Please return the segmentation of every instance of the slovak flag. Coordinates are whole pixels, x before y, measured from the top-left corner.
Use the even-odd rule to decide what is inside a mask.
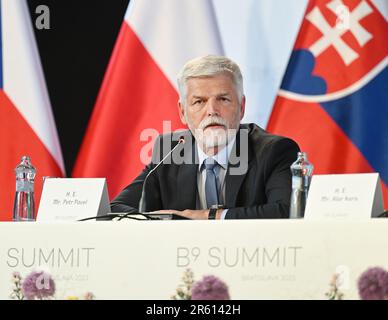
[[[20,162],[23,155],[31,156],[31,162],[37,170],[37,175],[35,179],[35,199],[38,207],[42,186],[42,176],[49,176],[60,177],[64,175],[64,168],[61,151],[47,90],[32,27],[32,23],[25,0],[0,0],[0,7],[1,12],[0,19],[1,36],[0,47],[0,180],[0,220],[11,220],[13,204],[15,193],[15,176],[14,169]]]
[[[351,173],[378,172],[381,178],[385,208],[388,207],[388,48],[388,23],[370,0],[311,0],[309,4],[284,77],[267,127],[269,131],[294,138],[308,154],[317,174],[332,173]]]
[[[178,98],[176,76],[185,62],[196,57],[208,54],[222,54],[223,51],[212,2],[207,0],[172,0],[166,1],[144,0],[132,0],[129,5],[97,99],[96,103],[73,173],[73,177],[107,177],[110,198],[115,196],[136,177],[150,160],[154,140],[160,133],[173,131],[183,127],[179,118],[177,102]]]

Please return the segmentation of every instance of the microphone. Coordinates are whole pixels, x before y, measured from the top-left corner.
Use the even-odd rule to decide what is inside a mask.
[[[142,213],[146,212],[146,202],[145,187],[149,176],[165,161],[165,159],[169,157],[175,150],[178,146],[185,143],[185,140],[183,136],[181,136],[176,146],[169,152],[167,154],[153,169],[149,172],[145,178],[143,183],[141,197],[139,203],[139,212]]]
[[[78,220],[79,222],[91,220],[104,221],[111,221],[115,219],[119,221],[124,220],[122,219],[143,220],[161,220],[156,217],[135,212],[125,213],[110,213],[108,214],[89,217]],[[144,218],[135,217],[139,216]]]

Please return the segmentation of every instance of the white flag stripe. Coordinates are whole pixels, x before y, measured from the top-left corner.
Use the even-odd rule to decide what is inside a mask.
[[[2,0],[3,61],[3,76],[4,90],[15,106],[29,124],[64,172],[64,166],[62,156],[51,106],[48,95],[44,77],[30,17],[27,5],[25,0]]]
[[[140,1],[131,1],[125,17],[126,21],[138,36],[147,50],[174,87],[177,88],[176,79],[177,74],[182,67],[184,63],[191,59],[202,55],[211,54],[223,54],[222,45],[211,1],[205,0],[174,0],[164,1],[142,0]]]
[[[245,114],[242,122],[253,122],[265,128],[292,51],[308,1],[309,0],[294,0],[290,1],[278,0],[213,0],[215,11],[225,53],[229,57],[238,63],[241,68],[244,78],[244,87],[247,99]]]
[[[381,13],[385,18],[388,22],[388,1],[386,0],[371,0],[371,1]]]
[[[237,62],[242,69],[247,102],[244,122],[254,122],[265,128],[268,119],[294,44],[308,0],[294,0],[292,4],[281,0],[272,1],[260,0],[242,0],[237,3],[235,0],[161,0],[157,1],[147,0],[130,2],[125,19],[141,40],[143,44],[176,89],[176,75],[184,63],[191,58],[210,53],[224,54]],[[187,8],[191,14],[186,17]]]

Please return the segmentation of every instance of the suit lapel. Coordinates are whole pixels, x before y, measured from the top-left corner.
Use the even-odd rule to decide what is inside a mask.
[[[227,208],[232,208],[236,206],[236,202],[239,191],[249,169],[251,157],[250,152],[248,145],[248,136],[249,132],[248,129],[243,129],[241,127],[236,137],[235,143],[229,158],[228,170],[225,179],[225,204]]]
[[[196,150],[196,146],[195,141],[190,132],[185,137],[186,141],[184,147],[184,160],[183,158],[184,165],[180,165],[179,168],[177,180],[177,185],[180,190],[178,190],[179,196],[178,202],[180,207],[184,209],[196,209],[197,191],[197,186],[198,156]]]
[[[248,146],[248,139],[249,131],[247,127],[242,126],[238,132],[229,160],[228,168],[225,179],[225,204],[228,208],[232,208],[236,206],[237,197],[250,166],[252,157],[250,148]],[[198,158],[195,141],[190,133],[185,138],[187,141],[184,147],[184,161],[185,165],[180,165],[178,173],[177,182],[179,196],[178,204],[180,208],[189,209],[196,209],[197,192],[198,194],[197,186]]]
[[[192,164],[188,164],[179,167],[177,182],[177,184],[180,189],[177,196],[179,197],[178,204],[179,202],[179,207],[186,209],[196,209],[197,185],[197,177],[198,165]]]

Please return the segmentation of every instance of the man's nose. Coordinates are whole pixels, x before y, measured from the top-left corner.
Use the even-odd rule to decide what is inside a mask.
[[[220,115],[220,111],[219,106],[216,99],[209,99],[207,102],[207,115],[209,116],[213,116],[217,115],[218,116]]]

